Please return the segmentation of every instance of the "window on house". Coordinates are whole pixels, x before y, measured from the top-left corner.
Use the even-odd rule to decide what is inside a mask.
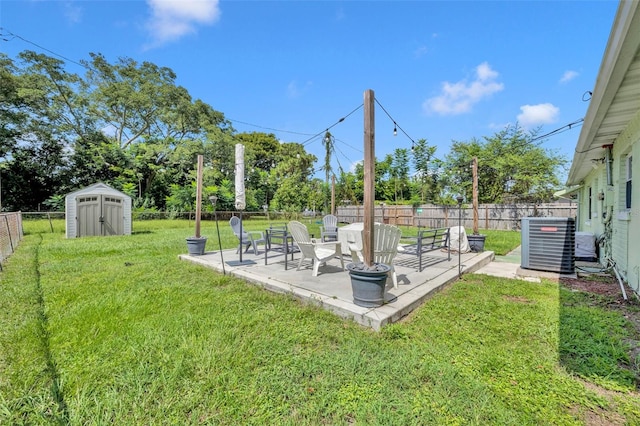
[[[625,205],[627,209],[631,209],[632,186],[632,156],[628,156],[626,160],[626,184],[625,201]]]
[[[589,220],[592,219],[592,187],[588,187],[588,218]]]

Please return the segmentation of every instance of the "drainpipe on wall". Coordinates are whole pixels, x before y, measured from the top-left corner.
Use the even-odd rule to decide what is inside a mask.
[[[607,185],[609,186],[613,186],[612,173],[613,158],[612,154],[612,150],[613,144],[607,144],[609,145],[605,145],[601,146],[605,149],[605,163],[607,178]]]

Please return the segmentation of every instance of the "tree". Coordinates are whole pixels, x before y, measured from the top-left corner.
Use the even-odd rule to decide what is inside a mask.
[[[268,206],[271,198],[276,191],[277,187],[274,179],[270,179],[271,171],[279,160],[280,142],[274,134],[270,133],[252,132],[254,133],[240,133],[234,136],[236,143],[242,143],[245,147],[246,164],[250,166],[248,168],[247,181],[248,191],[254,191],[259,210],[264,205]]]
[[[430,179],[437,178],[437,173],[429,167],[433,156],[435,155],[436,147],[434,146],[429,146],[426,139],[419,139],[414,145],[412,149],[412,156],[415,174],[415,178],[419,185],[420,202],[424,203],[428,199],[427,194],[430,187],[434,188],[434,185],[430,185]],[[433,202],[432,197],[428,198]]]
[[[532,140],[536,136],[536,132],[525,133],[523,129],[516,125],[509,126],[490,137],[484,137],[482,141],[474,138],[468,142],[454,141],[446,161],[451,194],[462,193],[469,201],[472,197],[472,173],[470,165],[473,157],[478,156],[478,192],[480,203],[496,203],[524,201],[529,202],[542,202],[550,200],[554,189],[559,187],[560,183],[557,177],[559,168],[566,164],[566,159],[562,156],[541,147]]]
[[[25,124],[28,118],[28,115],[25,109],[27,105],[24,98],[19,94],[21,84],[17,75],[17,69],[12,60],[0,52],[0,157],[3,157],[12,150],[25,130]]]
[[[394,190],[394,200],[396,203],[400,200],[404,200],[404,195],[408,189],[409,167],[409,154],[407,149],[403,148],[396,148],[394,151],[391,166],[391,175],[393,180]]]
[[[138,63],[131,58],[121,58],[114,64],[109,64],[102,54],[90,53],[92,61],[82,61],[88,70],[83,87],[91,114],[98,119],[100,128],[106,129],[121,148],[126,148],[133,143],[150,136],[157,140],[162,140],[169,144],[177,144],[186,139],[196,139],[202,137],[210,126],[227,126],[223,114],[214,110],[210,106],[199,100],[193,101],[187,90],[175,84],[176,75],[170,68],[158,66],[149,62]]]
[[[277,187],[273,200],[274,208],[285,211],[301,211],[308,206],[309,194],[309,180],[313,173],[313,165],[317,159],[314,155],[309,154],[305,152],[303,145],[296,143],[282,143],[278,152],[278,157],[275,168],[272,171],[271,178]]]
[[[20,69],[4,55],[0,56],[0,76],[1,80],[0,99],[0,134],[1,138],[0,149],[4,163],[2,173],[3,184],[2,191],[3,208],[13,210],[37,210],[44,201],[68,188],[68,175],[66,171],[67,150],[69,146],[68,132],[74,119],[68,115],[61,116],[61,111],[65,111],[63,103],[72,102],[77,84],[77,76],[64,72],[61,61],[49,58],[27,51],[19,56],[20,60],[27,65],[25,69]]]

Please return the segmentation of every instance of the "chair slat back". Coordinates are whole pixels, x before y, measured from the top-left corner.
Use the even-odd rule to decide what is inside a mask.
[[[240,221],[239,217],[233,215],[229,222],[230,226],[231,226],[233,231],[236,236],[236,237],[240,237]],[[247,234],[244,231],[243,234]],[[245,236],[247,235],[242,235]]]
[[[397,254],[397,247],[401,237],[401,229],[396,226],[376,223],[374,226],[374,261],[381,263],[390,263]]]
[[[323,218],[323,225],[325,230],[332,231],[337,230],[337,228],[338,218],[334,215],[329,214],[331,215],[325,215]]]
[[[311,243],[311,239],[308,232],[306,225],[302,224],[301,222],[295,221],[290,221],[287,227],[294,239],[298,243]]]

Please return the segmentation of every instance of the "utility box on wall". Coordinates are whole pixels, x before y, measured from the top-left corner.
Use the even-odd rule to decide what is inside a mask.
[[[562,273],[575,273],[575,222],[574,218],[552,217],[527,217],[521,219],[521,268]]]

